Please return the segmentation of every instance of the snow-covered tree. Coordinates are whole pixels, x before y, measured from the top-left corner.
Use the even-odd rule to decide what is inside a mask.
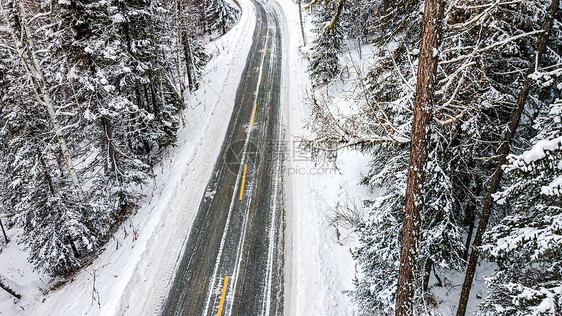
[[[483,314],[506,315],[558,315],[562,310],[562,241],[562,101],[558,99],[550,105],[549,111],[539,116],[535,121],[534,127],[538,132],[530,149],[518,155],[510,155],[505,169],[510,185],[495,196],[497,203],[507,206],[511,212],[497,225],[486,234],[483,252],[486,257],[497,264],[496,272],[488,278],[489,294],[482,308]]]
[[[1,202],[7,212],[15,215],[16,223],[23,228],[22,240],[30,251],[30,259],[35,266],[53,275],[67,275],[79,268],[91,253],[95,253],[135,208],[140,198],[140,186],[151,176],[150,167],[158,161],[163,148],[175,142],[179,119],[178,115],[182,105],[177,87],[177,65],[172,58],[177,50],[173,18],[162,1],[152,0],[85,1],[81,0],[31,3],[16,0],[3,2],[2,15],[4,23],[0,29],[0,86],[2,109],[0,113],[0,150],[2,155]],[[206,59],[203,47],[194,36],[194,56],[191,62],[197,80]],[[78,187],[84,189],[83,198],[78,195],[74,178],[79,180]],[[72,176],[69,166],[75,166],[76,177]],[[45,106],[50,101],[53,113]],[[67,148],[61,145],[61,139],[66,142]]]
[[[344,46],[343,42],[344,38],[338,12],[342,10],[341,8],[338,10],[334,3],[326,2],[318,5],[322,8],[316,8],[318,15],[315,21],[315,37],[312,43],[309,66],[308,71],[311,79],[317,83],[327,83],[339,75],[341,68],[339,61],[339,55],[343,52]]]
[[[506,128],[525,73],[532,62],[531,58],[550,0],[516,2],[481,1],[447,2],[443,44],[434,52],[440,55],[432,136],[424,186],[425,206],[421,213],[421,240],[417,271],[416,306],[428,313],[432,308],[424,302],[430,293],[424,293],[425,277],[444,268],[463,270],[473,229],[495,164],[496,151]],[[372,41],[379,52],[368,62],[373,66],[367,74],[357,80],[356,106],[352,113],[338,114],[337,104],[322,104],[313,98],[313,116],[309,125],[316,135],[306,144],[315,156],[336,159],[338,149],[353,148],[373,153],[372,172],[362,181],[366,184],[385,188],[387,193],[373,201],[366,201],[367,216],[358,229],[361,245],[354,254],[361,268],[357,281],[355,297],[363,314],[393,314],[394,296],[397,278],[399,234],[402,224],[400,211],[403,207],[411,123],[419,44],[421,1],[382,1],[374,3],[373,11],[381,14],[374,24],[377,32]],[[556,91],[552,86],[540,90],[533,87],[523,120],[513,143],[518,147],[524,146],[532,133],[528,122]],[[553,35],[541,66],[547,68],[559,64],[560,36]],[[497,216],[506,210],[500,207]]]
[[[207,0],[205,2],[206,6],[205,15],[207,27],[209,32],[212,33],[220,32],[221,35],[226,33],[227,30],[235,23],[238,18],[240,14],[239,10],[228,3],[224,0]]]

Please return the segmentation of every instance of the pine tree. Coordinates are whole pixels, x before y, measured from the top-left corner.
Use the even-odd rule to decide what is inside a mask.
[[[317,10],[321,11],[318,18],[315,22],[316,27],[314,31],[316,36],[312,43],[309,67],[308,71],[312,80],[320,84],[328,83],[338,76],[341,70],[339,63],[339,56],[343,50],[343,42],[344,38],[338,19],[333,16],[338,10],[327,3]]]
[[[236,22],[241,12],[236,8],[227,3],[225,0],[207,0],[206,3],[206,7],[205,16],[209,32],[212,33],[220,32],[221,35],[225,34],[230,27]]]
[[[17,51],[19,62],[9,68],[6,75],[11,79],[6,94],[2,120],[5,130],[1,135],[10,148],[6,157],[7,194],[2,196],[3,202],[16,216],[16,222],[23,227],[22,239],[30,251],[30,260],[37,267],[43,269],[53,275],[66,275],[79,267],[81,257],[91,251],[95,243],[94,232],[88,221],[86,200],[74,166],[75,158],[69,130],[74,128],[76,111],[66,103],[63,97],[67,91],[64,79],[58,75],[63,63],[61,57],[50,53],[57,44],[58,24],[50,23],[52,16],[40,11],[46,8],[26,7],[22,2],[8,2],[0,8],[12,39],[4,38]]]
[[[562,100],[559,99],[551,104],[549,111],[539,116],[535,121],[534,127],[539,132],[534,138],[532,147],[521,154],[509,156],[506,171],[510,185],[495,196],[496,202],[505,205],[511,210],[509,215],[504,218],[485,235],[482,251],[487,258],[497,264],[496,272],[487,280],[490,291],[481,311],[485,314],[504,315],[556,315],[562,313],[562,259],[559,255],[562,251],[562,209],[560,205],[562,198],[562,120]]]
[[[435,52],[440,46],[445,3],[440,0],[426,0],[425,5],[420,54],[418,69],[413,121],[412,126],[412,136],[410,146],[410,153],[403,225],[401,232],[401,250],[396,299],[396,315],[414,315],[415,279],[414,275],[417,267],[420,223],[420,214],[424,204],[424,178],[427,158],[429,154],[428,141],[431,132],[429,128],[433,113],[434,93],[438,60],[439,56]]]
[[[444,268],[462,270],[469,252],[466,245],[478,220],[477,210],[481,205],[494,168],[494,160],[500,141],[497,136],[504,132],[519,91],[516,87],[525,79],[522,75],[528,67],[540,24],[548,2],[497,3],[493,1],[474,1],[447,8],[446,29],[441,47],[437,50],[441,56],[439,67],[434,115],[431,125],[433,135],[428,144],[429,152],[424,195],[425,207],[421,210],[420,247],[416,272],[414,305],[422,311],[431,312],[431,307],[425,303],[432,289],[424,279]],[[380,53],[370,63],[374,65],[366,75],[355,82],[360,92],[345,97],[355,99],[357,105],[352,114],[338,115],[337,104],[319,104],[313,97],[313,116],[309,125],[315,134],[307,144],[314,157],[336,159],[338,151],[345,148],[357,149],[373,154],[371,172],[362,182],[368,185],[385,188],[385,195],[372,201],[366,201],[365,207],[368,215],[358,229],[361,245],[354,254],[360,267],[355,295],[363,314],[392,313],[397,279],[398,235],[402,222],[399,210],[404,207],[404,196],[409,148],[407,141],[410,135],[416,68],[421,24],[419,2],[414,1],[394,2],[375,2],[373,11],[382,17],[374,21],[375,35],[374,42]],[[534,116],[554,89],[549,88],[542,91],[532,89],[526,116]],[[555,52],[560,51],[559,37],[552,37],[544,65],[550,67],[560,62]],[[524,121],[514,140],[515,146],[523,146],[530,135],[529,124]],[[506,210],[499,208],[493,210],[497,217]]]
[[[34,44],[25,46],[25,62],[33,51],[44,73],[39,89],[30,83],[22,57],[14,55],[14,50],[5,47],[16,47],[17,41],[0,33],[4,46],[0,46],[0,89],[2,96],[0,147],[4,164],[0,181],[6,189],[2,189],[1,202],[17,218],[16,223],[23,228],[22,240],[30,251],[30,259],[36,267],[53,275],[67,275],[80,268],[89,255],[95,253],[135,208],[140,198],[140,186],[151,176],[149,168],[157,162],[163,148],[174,143],[178,127],[178,113],[182,106],[175,84],[176,65],[170,57],[176,50],[170,15],[162,3],[157,1],[77,1],[52,2],[41,8],[31,7],[23,13],[17,2],[8,2],[2,13],[15,31],[20,33],[22,17],[33,22],[26,24]],[[77,199],[75,187],[67,169],[66,156],[52,135],[57,131],[66,140],[70,159],[76,163],[75,173],[87,189],[83,199]],[[53,128],[52,121],[41,101],[36,98],[37,90],[43,99],[50,99],[61,128]],[[202,47],[195,45],[197,54],[201,54]],[[194,67],[203,67],[197,61]]]
[[[493,204],[493,196],[499,188],[503,173],[503,166],[506,162],[506,158],[510,151],[510,147],[512,143],[526,104],[531,86],[531,76],[535,71],[538,66],[542,64],[542,57],[546,50],[549,37],[554,23],[556,11],[558,10],[559,0],[553,0],[549,7],[545,18],[543,30],[538,38],[536,52],[531,61],[518,96],[516,106],[511,116],[507,130],[502,138],[502,142],[498,150],[497,166],[489,186],[484,205],[482,209],[478,227],[472,245],[472,251],[468,263],[462,290],[457,311],[457,316],[463,316],[466,311],[469,294],[471,289],[479,254],[481,243],[491,215]]]

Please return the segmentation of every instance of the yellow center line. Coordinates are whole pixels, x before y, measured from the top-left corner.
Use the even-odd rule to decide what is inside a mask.
[[[242,180],[240,194],[239,200],[242,200],[243,196],[244,187],[245,183],[245,180],[247,168],[247,164],[245,164],[244,167],[243,177]]]
[[[257,104],[256,102],[253,110],[253,112],[251,126],[254,126],[255,117],[257,108]]]
[[[244,169],[242,181],[240,193],[239,200],[242,200],[243,196],[244,187],[245,183],[245,179],[247,170],[247,164],[244,164]],[[256,112],[257,110],[257,103],[255,103],[252,116],[251,126],[254,126]],[[263,70],[260,70],[260,73],[258,87],[261,85]],[[222,300],[221,298],[221,303],[219,309],[219,316],[222,309]],[[267,44],[265,47],[264,56],[266,56],[267,52]],[[268,28],[266,37],[270,36],[269,35],[269,30]],[[225,286],[226,288],[226,283],[228,279],[226,276],[225,281]],[[224,297],[224,293],[225,289],[223,289],[223,295]]]
[[[228,283],[229,277],[230,276],[225,276],[222,292],[221,299],[219,304],[219,308],[218,311],[217,316],[221,316],[223,305],[225,298],[226,291]]]

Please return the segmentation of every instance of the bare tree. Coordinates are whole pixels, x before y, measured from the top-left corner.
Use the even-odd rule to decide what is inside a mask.
[[[514,135],[516,131],[528,97],[531,83],[531,76],[536,70],[546,49],[547,42],[551,32],[556,12],[559,6],[559,0],[553,0],[548,10],[545,20],[544,30],[539,38],[538,45],[534,58],[526,74],[525,80],[518,96],[517,105],[511,117],[508,128],[498,151],[499,155],[497,164],[486,198],[481,214],[479,223],[473,243],[469,261],[457,310],[457,316],[464,316],[466,312],[469,296],[480,252],[479,247],[481,246],[483,237],[490,217],[493,203],[493,195],[498,190],[503,173],[502,167],[506,162]]]
[[[14,284],[7,279],[0,275],[0,288],[4,289],[7,292],[11,295],[18,299],[18,300],[21,299],[22,295],[14,290],[11,286],[10,288],[10,283]]]
[[[414,271],[416,267],[417,255],[417,249],[420,221],[420,212],[423,206],[423,195],[422,190],[425,164],[428,156],[428,139],[430,135],[430,123],[432,118],[434,90],[436,82],[436,74],[439,54],[438,49],[441,39],[444,4],[443,0],[426,0],[425,6],[418,71],[411,140],[404,217],[402,232],[402,241],[396,298],[395,315],[413,315],[414,277]]]

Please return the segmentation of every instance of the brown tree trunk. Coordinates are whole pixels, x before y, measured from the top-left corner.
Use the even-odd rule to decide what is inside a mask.
[[[306,46],[306,39],[304,30],[304,26],[302,12],[302,0],[298,0],[299,14],[299,18],[301,30],[301,33],[303,41],[303,46]]]
[[[426,261],[425,266],[424,276],[423,285],[423,291],[426,292],[428,291],[430,278],[432,269],[433,267],[433,262],[432,260],[428,258]]]
[[[186,65],[186,69],[188,80],[188,86],[190,91],[194,91],[194,74],[192,54],[190,45],[189,41],[191,40],[187,34],[184,34],[183,47],[184,45],[184,57]]]
[[[48,172],[48,168],[47,168],[46,164],[42,155],[40,155],[39,158],[40,163],[43,169],[43,173],[44,179],[49,188],[50,193],[54,196],[55,194],[55,192],[51,176],[50,175]]]
[[[432,115],[434,88],[436,81],[436,75],[438,60],[437,50],[441,40],[441,32],[444,9],[444,4],[442,0],[426,0],[425,5],[418,72],[412,131],[410,157],[406,193],[406,200],[402,232],[400,261],[396,299],[395,315],[399,316],[408,315],[413,315],[414,279],[414,272],[416,268],[418,236],[419,232],[420,212],[423,206],[423,195],[422,190],[425,164],[428,154],[427,141],[430,134],[429,128]]]
[[[146,110],[151,113],[154,114],[154,110],[152,101],[151,100],[149,95],[147,85],[149,84],[143,84],[142,86],[145,100],[146,104]]]
[[[107,146],[108,153],[110,162],[110,170],[115,173],[117,178],[118,178],[118,170],[117,161],[115,153],[115,148],[113,143],[112,132],[112,128],[110,122],[108,122],[106,118],[102,116],[102,122],[104,129],[106,138]]]
[[[465,245],[465,250],[463,254],[463,260],[467,260],[469,252],[470,244],[471,242],[475,224],[475,206],[471,204],[468,204],[466,212],[467,212],[469,229],[468,230],[467,239]]]
[[[153,103],[152,109],[155,116],[157,120],[160,120],[160,105],[157,99],[156,90],[154,84],[155,86],[156,78],[155,80],[154,75],[151,71],[150,74],[150,81],[149,85],[151,97],[152,105]]]
[[[539,38],[538,45],[535,56],[526,74],[525,80],[519,94],[516,108],[512,114],[507,131],[501,144],[498,151],[499,155],[497,166],[492,179],[487,195],[473,243],[469,261],[457,310],[457,316],[465,316],[467,305],[476,267],[479,257],[479,248],[482,243],[483,236],[487,227],[493,204],[493,199],[492,195],[498,190],[503,173],[502,167],[506,162],[506,158],[509,153],[511,144],[516,130],[518,126],[529,92],[531,83],[530,75],[536,71],[535,67],[539,65],[542,57],[546,49],[547,42],[553,25],[554,17],[559,5],[559,0],[553,0],[548,10],[544,27],[544,31]]]

